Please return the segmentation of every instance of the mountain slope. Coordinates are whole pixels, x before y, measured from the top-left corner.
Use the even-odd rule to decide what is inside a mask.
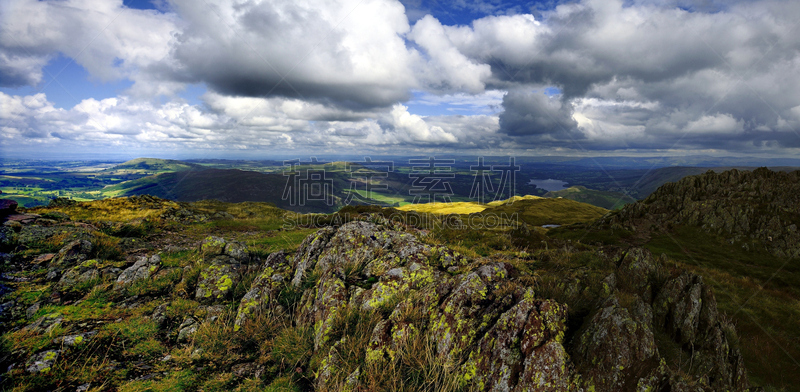
[[[334,192],[332,196],[333,204],[329,205],[326,201],[308,200],[303,205],[282,199],[287,182],[287,177],[279,174],[269,174],[233,169],[204,169],[164,173],[127,182],[105,189],[104,192],[115,193],[121,196],[140,195],[150,195],[178,201],[216,200],[235,203],[248,201],[253,202],[269,202],[280,208],[301,212],[334,212],[341,204],[342,196]],[[346,189],[346,183],[337,177],[334,181],[334,189]]]
[[[800,264],[796,261],[800,250],[800,171],[778,173],[761,167],[753,171],[730,170],[720,173],[709,172],[664,185],[645,199],[604,217],[593,226],[578,230],[555,232],[565,238],[575,238],[641,246],[676,261],[680,267],[691,269],[704,277],[717,291],[720,309],[729,315],[743,335],[753,337],[742,342],[745,362],[754,380],[760,384],[772,383],[795,391],[800,380],[786,381],[786,374],[800,374],[796,359],[800,357]]]
[[[617,209],[627,204],[634,203],[636,200],[631,197],[619,192],[614,192],[593,190],[582,186],[574,186],[558,191],[550,191],[543,196],[549,198],[563,198],[589,204],[606,209],[611,210]]]
[[[152,158],[137,158],[104,170],[105,174],[153,174],[204,168],[200,165],[176,160]]]
[[[774,172],[764,167],[751,172],[734,169],[720,173],[709,171],[705,174],[687,177],[677,182],[665,184],[641,202],[627,206],[606,220],[612,224],[616,223],[639,231],[653,229],[657,230],[674,225],[682,225],[699,227],[706,232],[722,236],[731,244],[738,243],[745,247],[765,247],[778,256],[797,257],[800,253],[800,185],[800,171],[787,172]]]

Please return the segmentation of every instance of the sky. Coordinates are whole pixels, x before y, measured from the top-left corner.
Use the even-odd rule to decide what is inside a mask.
[[[278,0],[3,0],[0,6],[0,157],[41,159],[162,157],[167,158],[258,158],[342,154],[444,154],[487,155],[664,156],[683,155],[799,157],[800,148],[800,1],[595,0],[518,2],[499,0]]]

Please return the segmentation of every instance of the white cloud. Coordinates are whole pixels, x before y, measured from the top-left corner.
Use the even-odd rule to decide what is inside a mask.
[[[428,143],[435,144],[439,143],[444,144],[457,143],[458,139],[452,134],[447,132],[442,128],[438,126],[432,126],[426,123],[423,118],[417,115],[410,114],[405,106],[398,104],[392,108],[388,121],[395,133],[399,135],[401,139],[405,139],[412,143]]]
[[[449,91],[465,91],[469,93],[476,94],[483,92],[485,80],[491,76],[491,69],[489,65],[477,63],[472,61],[459,51],[451,41],[444,28],[438,20],[429,15],[417,22],[408,37],[422,47],[431,59],[425,68],[422,76],[428,86],[431,86],[434,90]]]
[[[800,3],[775,1],[739,2],[723,6],[676,8],[673,1],[587,0],[560,5],[535,17],[526,14],[486,16],[464,26],[446,26],[432,16],[415,15],[412,27],[403,5],[395,0],[300,0],[170,1],[169,12],[129,9],[119,0],[8,0],[0,3],[0,85],[10,87],[42,83],[42,67],[59,52],[73,59],[98,80],[130,79],[134,87],[115,98],[85,100],[73,108],[56,108],[42,93],[28,96],[0,95],[2,139],[32,144],[129,145],[140,143],[186,148],[260,147],[358,149],[360,145],[399,151],[405,148],[473,148],[632,149],[712,148],[734,150],[800,148],[800,38],[794,28],[800,16]],[[210,88],[201,105],[189,105],[173,95],[187,83],[202,83]],[[418,105],[441,105],[473,115],[422,117],[407,108]],[[453,4],[454,9],[497,9],[496,4],[479,1]],[[563,92],[551,97],[540,90],[550,85]],[[168,95],[167,103],[157,103],[160,95]]]
[[[713,115],[707,115],[693,121],[689,122],[685,129],[686,132],[697,134],[705,134],[734,135],[743,132],[743,126],[741,122],[736,120],[729,114],[717,114]]]
[[[169,42],[172,34],[177,28],[177,15],[165,14],[156,11],[131,9],[124,6],[122,0],[65,0],[61,1],[9,0],[0,4],[0,66],[1,82],[8,86],[39,83],[42,79],[42,68],[53,55],[63,53],[88,70],[92,76],[101,80],[128,78],[135,80],[141,75],[141,70],[166,58],[170,50]]]
[[[201,4],[186,0],[175,0],[173,4],[188,26],[177,37],[174,47],[174,73],[196,82],[203,81],[222,94],[253,96],[280,96],[308,100],[319,100],[330,105],[373,106],[386,106],[408,98],[409,90],[418,84],[412,70],[420,59],[416,51],[407,48],[402,37],[410,29],[401,4],[393,0],[284,1],[210,2]]]

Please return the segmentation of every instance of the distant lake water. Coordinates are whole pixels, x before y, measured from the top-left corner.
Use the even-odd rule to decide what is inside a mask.
[[[534,185],[538,188],[544,189],[548,191],[557,191],[561,190],[566,189],[567,182],[559,180],[553,179],[531,179],[529,183]]]

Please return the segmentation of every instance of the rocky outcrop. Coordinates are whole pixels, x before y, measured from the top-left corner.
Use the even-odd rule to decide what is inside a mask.
[[[800,256],[800,211],[797,207],[800,203],[800,171],[787,172],[773,172],[766,168],[760,168],[751,172],[732,169],[721,173],[710,171],[701,175],[686,177],[674,183],[666,183],[644,200],[625,206],[621,211],[604,218],[604,222],[612,227],[622,227],[638,231],[661,230],[672,225],[685,225],[699,227],[707,232],[722,236],[731,244],[736,244],[750,250],[765,249],[777,256],[794,257]]]
[[[283,289],[303,292],[294,310],[294,319],[313,328],[314,351],[326,352],[315,385],[320,389],[333,388],[337,375],[347,388],[358,389],[359,368],[347,368],[339,353],[354,338],[337,334],[342,316],[359,312],[381,315],[370,334],[363,361],[372,364],[395,360],[411,339],[427,341],[438,361],[456,371],[459,383],[487,391],[577,391],[664,390],[746,390],[747,384],[740,355],[725,335],[728,327],[719,321],[713,295],[696,275],[667,276],[660,262],[644,249],[632,249],[619,256],[614,273],[604,280],[605,293],[579,330],[570,332],[567,306],[551,299],[538,298],[535,290],[514,283],[519,273],[512,264],[502,262],[474,263],[446,247],[427,244],[386,221],[377,223],[354,221],[337,228],[325,227],[305,240],[290,263],[282,252],[270,255],[239,308],[235,325],[241,326],[257,312],[288,312],[279,301]],[[661,357],[655,335],[662,332],[689,353],[695,347],[698,364],[688,376]],[[215,254],[225,247],[216,246]]]
[[[101,280],[101,273],[99,269],[97,260],[92,259],[84,262],[74,267],[68,269],[62,274],[60,279],[54,288],[59,291],[67,291],[76,292],[87,291]]]
[[[736,332],[733,327],[720,318],[713,292],[703,282],[702,277],[686,272],[670,277],[662,265],[646,249],[634,248],[621,255],[615,273],[603,280],[606,297],[584,324],[575,341],[575,349],[572,356],[584,379],[585,387],[600,390],[643,390],[744,391],[749,388],[741,354],[731,341]],[[662,356],[655,338],[656,333],[664,335],[671,342],[660,342],[668,349],[681,351],[680,355],[691,359],[692,367],[688,369],[682,368],[680,363],[672,363],[673,359]]]
[[[9,199],[0,199],[0,219],[16,213],[16,209],[18,205],[16,201]]]
[[[634,300],[634,311],[630,311],[621,305],[616,293],[603,302],[599,311],[590,319],[585,330],[577,341],[576,358],[584,369],[583,373],[588,385],[594,386],[597,390],[620,391],[633,389],[641,378],[649,375],[649,369],[658,364],[658,352],[653,332],[652,313],[649,306],[636,296]]]
[[[71,347],[78,346],[84,344],[96,335],[97,335],[98,331],[94,330],[92,331],[64,336],[54,339],[54,343],[58,345],[62,345],[67,347]]]
[[[102,351],[116,377],[128,377],[126,382],[170,382],[161,369],[188,372],[204,367],[213,368],[202,388],[214,389],[223,381],[231,389],[256,380],[264,386],[279,379],[302,378],[303,388],[322,390],[383,390],[381,372],[398,370],[393,386],[415,378],[415,388],[430,390],[443,385],[454,390],[503,391],[744,391],[749,387],[733,326],[720,314],[712,291],[699,276],[674,269],[644,249],[584,248],[578,254],[568,248],[527,253],[500,252],[485,258],[470,259],[413,228],[372,215],[324,228],[306,238],[293,255],[279,250],[261,260],[242,243],[213,236],[203,239],[198,249],[195,237],[177,239],[164,231],[141,240],[163,251],[164,262],[139,245],[119,249],[128,257],[128,267],[120,271],[118,262],[96,259],[101,248],[56,226],[29,231],[37,224],[24,226],[20,230],[67,243],[57,254],[38,255],[28,252],[13,256],[22,273],[1,280],[15,286],[26,278],[37,285],[27,287],[47,294],[16,296],[0,302],[0,318],[15,314],[10,330],[13,352],[0,355],[2,366],[14,364],[13,377],[41,378],[40,371],[68,369],[75,357]],[[114,282],[113,289],[100,282]]]
[[[60,350],[47,350],[38,353],[34,355],[27,361],[26,366],[26,370],[31,373],[49,372],[54,364],[58,358],[60,354]]]
[[[748,386],[741,352],[729,342],[730,335],[735,333],[732,325],[721,318],[718,312],[715,298],[710,288],[704,284],[701,277],[686,272],[664,284],[654,302],[655,320],[675,342],[690,350],[699,367],[698,373],[703,374],[707,383],[716,389],[729,388],[739,389]]]

